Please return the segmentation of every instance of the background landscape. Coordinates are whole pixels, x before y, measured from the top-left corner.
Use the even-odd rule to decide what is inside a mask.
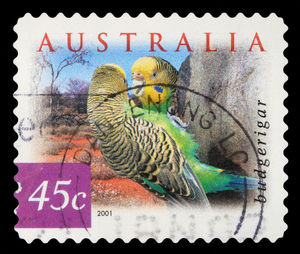
[[[124,70],[129,78],[128,82],[130,85],[130,70],[133,63],[139,58],[149,55],[149,52],[137,47],[133,52],[125,52],[125,49],[118,47],[112,48],[106,52],[97,54],[90,48],[85,49],[77,53],[73,53],[62,47],[57,47],[54,53],[48,52],[36,53],[35,60],[35,65],[33,69],[33,82],[32,93],[36,94],[41,96],[36,96],[35,107],[42,107],[40,113],[36,116],[38,121],[42,127],[40,131],[42,135],[41,147],[39,162],[55,163],[59,162],[70,163],[86,163],[91,165],[91,191],[92,201],[94,205],[131,207],[140,206],[154,206],[165,207],[164,202],[157,198],[138,184],[130,180],[120,178],[110,169],[106,165],[98,148],[97,141],[92,132],[87,121],[86,109],[88,88],[94,71],[99,65],[104,64],[113,63],[121,66]],[[164,52],[157,54],[154,51],[151,55],[159,55],[169,60],[178,68],[189,52],[171,54]]]

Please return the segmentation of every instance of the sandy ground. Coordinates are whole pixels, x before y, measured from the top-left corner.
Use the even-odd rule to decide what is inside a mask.
[[[64,157],[64,163],[74,163],[87,162],[91,161],[91,191],[92,203],[95,205],[112,207],[111,206],[131,207],[154,206],[164,207],[165,205],[163,201],[157,198],[138,184],[128,179],[124,179],[119,177],[107,166],[102,157],[100,150],[93,146],[94,139],[87,133],[80,133],[80,135],[62,135],[58,136],[52,135],[47,135],[46,140],[48,148],[49,147],[48,151],[41,155],[40,162],[55,163],[62,162]],[[51,146],[57,147],[62,151],[51,151]]]

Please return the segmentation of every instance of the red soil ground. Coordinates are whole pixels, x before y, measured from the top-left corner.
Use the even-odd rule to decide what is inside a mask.
[[[157,198],[138,184],[128,179],[119,178],[105,163],[102,157],[102,155],[99,149],[93,148],[88,138],[81,135],[77,135],[73,137],[70,135],[64,135],[60,136],[48,135],[47,138],[49,138],[51,142],[69,144],[67,149],[66,147],[58,153],[54,155],[43,155],[40,161],[49,163],[57,162],[61,162],[64,157],[64,163],[71,163],[83,161],[89,161],[91,158],[91,195],[93,204],[104,206],[139,207],[144,206],[153,206],[166,207],[163,201]]]

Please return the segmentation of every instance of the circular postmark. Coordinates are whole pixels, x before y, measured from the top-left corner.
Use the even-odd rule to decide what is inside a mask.
[[[232,170],[235,174],[245,175],[245,169],[253,168],[253,162],[259,171],[261,166],[258,162],[258,154],[254,143],[248,130],[243,125],[239,118],[234,115],[231,111],[210,97],[186,87],[176,85],[177,91],[185,91],[187,100],[184,105],[180,105],[181,111],[178,111],[176,107],[172,107],[172,109],[167,109],[167,113],[180,118],[187,122],[186,130],[193,135],[195,139],[203,150],[199,152],[201,161],[210,165],[221,168],[225,170]],[[60,176],[62,176],[62,172],[65,161],[65,157],[69,149],[69,145],[78,132],[80,126],[87,123],[87,118],[80,119],[76,119],[68,114],[54,116],[49,120],[58,124],[60,120],[67,121],[69,125],[75,125],[75,128],[70,136],[61,161],[61,170]],[[244,222],[248,204],[248,197],[247,180],[244,178],[243,204],[240,218],[236,226],[234,234],[238,233]],[[74,161],[84,163],[90,164],[93,156],[87,149],[78,148],[74,154]],[[128,93],[129,91],[152,85],[140,85],[112,94],[108,95],[104,101],[114,97],[121,93]],[[261,226],[263,215],[263,210],[264,204],[262,201],[259,220],[253,238],[255,238]],[[207,147],[211,147],[207,153],[206,160],[202,160],[201,156]],[[83,153],[87,154],[87,161],[82,161],[79,155]],[[225,117],[229,123],[229,127],[223,124]],[[106,128],[114,128],[108,121]],[[40,133],[43,134],[43,124],[40,125]],[[167,87],[170,85],[164,84],[158,84],[162,87]],[[105,135],[105,130],[101,128],[101,132]],[[132,116],[135,110],[131,110]],[[169,100],[175,99],[170,97]],[[97,107],[101,107],[100,103]],[[211,145],[212,142],[216,145]]]

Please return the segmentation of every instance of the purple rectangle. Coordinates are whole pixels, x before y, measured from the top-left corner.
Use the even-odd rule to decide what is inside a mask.
[[[15,181],[19,183],[19,190],[14,193],[19,202],[16,212],[19,219],[16,228],[91,228],[91,219],[90,170],[90,166],[78,163],[16,163],[19,169],[18,173],[15,177]]]

